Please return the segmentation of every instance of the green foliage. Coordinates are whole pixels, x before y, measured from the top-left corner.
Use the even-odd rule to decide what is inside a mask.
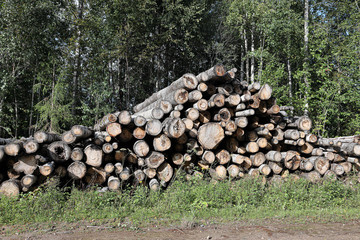
[[[310,216],[316,217],[321,211],[322,221],[329,221],[344,217],[359,218],[360,216],[357,210],[360,206],[360,184],[346,185],[339,181],[330,180],[315,184],[302,179],[295,181],[290,180],[266,185],[259,179],[250,178],[235,182],[227,181],[212,183],[199,179],[194,179],[186,182],[180,179],[174,182],[166,191],[152,192],[147,188],[141,186],[134,189],[125,190],[121,192],[100,192],[93,190],[81,191],[76,189],[68,190],[61,190],[55,187],[43,188],[30,193],[21,194],[19,198],[10,198],[2,196],[0,200],[0,224],[9,224],[41,223],[50,221],[58,221],[73,222],[81,220],[89,221],[98,220],[114,220],[118,227],[125,221],[129,221],[136,225],[145,225],[154,221],[163,223],[167,222],[198,221],[212,220],[221,221],[241,219],[259,219],[282,216],[306,218]]]

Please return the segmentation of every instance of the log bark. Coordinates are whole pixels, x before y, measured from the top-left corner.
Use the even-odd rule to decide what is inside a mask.
[[[105,171],[104,170],[100,168],[90,167],[89,169],[88,167],[86,174],[84,178],[86,182],[90,185],[98,185],[105,183],[107,179],[107,175]]]
[[[265,158],[269,161],[277,162],[281,162],[282,157],[280,152],[276,151],[270,151],[266,153]]]
[[[133,116],[141,116],[148,120],[153,119],[158,119],[158,120],[163,118],[164,114],[163,110],[160,108],[156,107],[156,108],[149,109],[145,111],[139,112],[134,114]]]
[[[237,178],[239,177],[240,169],[237,165],[233,164],[231,164],[227,169],[227,170],[229,177],[233,179],[233,178]]]
[[[250,155],[250,158],[252,162],[252,166],[258,167],[262,165],[265,162],[266,158],[264,154],[265,153],[259,152],[253,155]]]
[[[341,147],[341,151],[342,151],[346,154],[352,156],[360,156],[360,144],[354,143],[343,143]]]
[[[238,117],[246,117],[250,116],[255,115],[255,110],[253,109],[246,109],[248,110],[239,111],[235,113],[235,116]]]

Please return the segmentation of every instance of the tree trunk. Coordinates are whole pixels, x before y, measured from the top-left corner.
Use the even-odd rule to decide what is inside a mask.
[[[75,161],[68,166],[67,171],[70,177],[75,180],[81,179],[85,176],[86,172],[86,166],[83,162],[79,161]]]

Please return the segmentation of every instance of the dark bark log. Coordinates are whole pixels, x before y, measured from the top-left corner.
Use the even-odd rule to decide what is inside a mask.
[[[35,132],[34,137],[34,139],[39,143],[52,143],[52,142],[61,140],[61,136],[57,134],[51,133],[47,133],[43,131],[42,131]]]

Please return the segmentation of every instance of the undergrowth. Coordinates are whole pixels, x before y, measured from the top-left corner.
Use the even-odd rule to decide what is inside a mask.
[[[47,222],[51,221],[66,222],[102,220],[112,219],[115,224],[121,224],[126,221],[139,226],[155,222],[209,221],[214,222],[272,218],[285,218],[314,219],[320,221],[334,221],[356,219],[360,217],[359,209],[360,205],[360,184],[345,184],[338,181],[326,181],[316,184],[302,179],[294,181],[290,180],[272,184],[265,184],[259,179],[245,179],[235,182],[227,181],[212,183],[199,179],[189,181],[178,179],[168,189],[157,192],[151,192],[146,187],[129,188],[119,192],[99,192],[94,189],[85,191],[80,191],[75,188],[67,189],[60,189],[56,187],[51,187],[37,191],[23,194],[16,198],[1,196],[0,201],[0,224],[22,224]]]

